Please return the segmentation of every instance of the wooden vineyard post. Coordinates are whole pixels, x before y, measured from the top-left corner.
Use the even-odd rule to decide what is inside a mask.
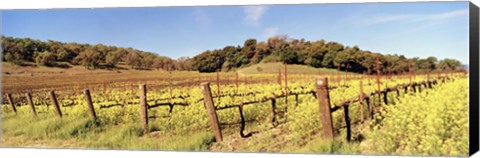
[[[236,88],[235,92],[237,93],[238,91],[239,82],[238,78],[239,80],[238,72],[235,72],[235,82]]]
[[[220,80],[219,82],[220,79],[219,74],[219,70],[217,70],[216,73],[216,79],[217,91],[217,95],[220,100]]]
[[[359,81],[360,87],[360,93],[359,97],[360,101],[359,99],[360,103],[360,108],[361,122],[365,121],[364,120],[364,104],[363,102],[364,98],[363,89],[363,85],[362,80]]]
[[[285,74],[284,72],[285,76],[285,104],[289,103],[288,102],[288,93],[289,95],[288,86],[288,77],[287,64],[284,64],[285,70]]]
[[[444,74],[445,78],[448,78],[448,68],[449,68],[447,64],[444,64],[445,70],[444,69],[445,76]],[[443,80],[443,82],[444,82],[444,81]]]
[[[169,97],[169,103],[172,104],[173,94],[172,75],[172,71],[169,71],[169,91],[170,97],[169,95],[170,99]],[[170,104],[170,111],[172,110],[172,106]]]
[[[31,108],[32,114],[35,116],[37,116],[36,109],[35,109],[31,94],[30,93],[26,93],[26,96],[29,104]]]
[[[247,75],[245,75],[244,80],[245,87],[248,83],[247,80]]]
[[[367,97],[366,99],[366,103],[368,106],[369,114],[369,118],[370,120],[373,119],[373,111],[372,102],[370,101],[370,97]]]
[[[371,74],[370,67],[368,67],[367,73],[368,77],[367,75],[368,79],[368,85],[370,85],[370,79],[371,81],[370,76]]]
[[[345,86],[348,79],[347,72],[348,74],[347,68],[345,68],[345,79],[344,84]]]
[[[199,71],[198,76],[198,84],[202,83],[201,82],[201,73]]]
[[[411,59],[409,59],[408,62],[409,62],[408,65],[408,69],[409,73],[408,71],[409,75],[409,84],[412,84],[412,74],[411,70],[412,72],[411,67]]]
[[[338,78],[337,79],[338,81],[336,82],[340,82],[341,81],[340,70],[340,64],[337,64],[337,74]]]
[[[281,89],[282,83],[281,74],[281,70],[279,69],[278,71],[277,82]]]
[[[379,68],[380,70],[379,63],[379,56],[376,56],[376,63],[377,79],[378,95],[378,105],[382,104],[381,103],[381,95],[380,90],[381,92],[380,79],[380,72]]]
[[[440,71],[440,64],[436,64],[437,76],[437,80],[439,80],[441,76]]]
[[[210,83],[206,82],[200,85],[203,93],[204,99],[206,106],[207,111],[209,115],[211,126],[213,133],[217,142],[222,142],[223,140],[221,129],[219,122],[214,104],[211,93],[210,87]]]
[[[55,110],[57,114],[60,118],[62,117],[62,113],[59,106],[56,96],[54,92],[55,91],[50,91],[50,97],[51,101],[54,106]]]
[[[17,112],[14,101],[13,100],[11,94],[7,94],[7,98],[9,103],[10,103],[12,111],[14,111],[16,114]]]
[[[103,81],[103,94],[106,95],[107,88],[107,84],[106,81]]]
[[[145,134],[149,132],[148,125],[148,115],[147,98],[147,91],[146,84],[141,84],[139,85],[140,91],[140,111],[141,123],[143,127],[144,131]]]
[[[85,97],[87,104],[88,111],[90,116],[93,121],[97,121],[97,118],[91,97],[91,95],[89,89],[86,89],[84,92]]]
[[[324,137],[329,140],[333,140],[333,126],[331,113],[331,109],[329,97],[328,86],[328,78],[324,77],[325,78],[321,78],[317,79],[316,84],[316,93],[319,104],[321,121],[322,122],[323,130]]]
[[[414,66],[412,69],[413,77],[414,82],[416,79],[416,70]],[[411,64],[414,65],[415,65],[415,63]]]
[[[430,80],[430,69],[428,64],[427,66],[427,82],[431,81]]]

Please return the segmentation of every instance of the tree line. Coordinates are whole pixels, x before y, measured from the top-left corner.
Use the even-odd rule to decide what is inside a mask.
[[[2,36],[2,60],[19,65],[32,65],[52,67],[69,67],[69,65],[81,65],[89,69],[116,69],[121,63],[132,69],[144,69],[148,70],[152,69],[161,70],[190,70],[192,69],[188,62],[190,59],[187,57],[182,57],[176,60],[164,56],[160,56],[155,53],[138,50],[131,48],[125,48],[113,46],[108,46],[101,44],[94,45],[74,43],[66,43],[50,40],[45,42],[28,38],[15,38]]]
[[[371,69],[370,73],[375,73],[376,56],[379,56],[381,73],[392,73],[396,74],[408,71],[410,62],[414,71],[439,70],[463,70],[462,62],[447,58],[440,60],[434,57],[421,58],[417,57],[409,59],[402,55],[390,54],[385,55],[361,49],[356,46],[351,47],[343,45],[337,42],[326,42],[325,40],[309,41],[302,39],[289,38],[288,35],[279,35],[270,38],[266,41],[259,42],[255,39],[247,39],[242,46],[226,46],[221,49],[207,50],[191,58],[185,57],[173,59],[153,53],[134,49],[111,46],[100,44],[94,45],[74,43],[65,43],[49,40],[45,42],[28,38],[2,37],[2,60],[20,65],[29,65],[34,64],[39,66],[60,67],[67,67],[71,65],[81,65],[89,69],[114,69],[123,64],[133,69],[158,70],[193,70],[203,72],[230,71],[262,62],[280,62],[288,64],[303,64],[318,68],[332,68],[344,71],[363,73]]]
[[[362,73],[371,70],[370,73],[375,73],[376,56],[379,56],[380,68],[381,73],[391,73],[395,74],[407,72],[409,68],[409,62],[411,62],[411,68],[418,72],[429,70],[463,70],[462,63],[455,59],[446,58],[441,61],[434,57],[421,58],[417,57],[409,59],[402,55],[392,54],[394,55],[385,55],[366,50],[362,50],[356,46],[351,47],[343,45],[337,42],[326,42],[325,40],[311,41],[300,39],[289,38],[288,35],[280,35],[269,38],[266,42],[261,41],[259,42],[255,39],[247,39],[242,46],[227,46],[222,49],[208,50],[192,58],[191,63],[193,69],[201,72],[228,71],[254,64],[261,62],[280,62],[288,64],[302,64],[317,67],[340,69],[342,71],[357,72]]]

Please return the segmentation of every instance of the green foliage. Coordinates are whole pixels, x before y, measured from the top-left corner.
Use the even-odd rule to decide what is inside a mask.
[[[212,51],[207,51],[200,54],[196,56],[192,59],[192,66],[194,70],[202,72],[214,72],[221,69],[225,61],[225,54],[220,50],[214,50]]]
[[[382,106],[381,116],[377,116],[378,124],[374,125],[373,132],[369,134],[368,141],[370,145],[365,149],[372,153],[385,154],[418,155],[443,156],[464,156],[468,154],[468,142],[469,138],[468,133],[469,129],[468,120],[468,94],[468,79],[462,78],[445,84],[432,90],[428,89],[421,92],[423,93],[407,94],[393,106]]]
[[[53,53],[47,52],[35,52],[36,55],[35,60],[37,64],[37,65],[46,66],[55,66],[56,64],[56,58],[57,58]]]
[[[148,70],[152,69],[177,70],[196,70],[202,72],[214,72],[218,70],[229,71],[242,67],[263,62],[279,62],[291,64],[303,64],[312,66],[318,68],[336,68],[339,64],[341,71],[346,70],[352,72],[362,73],[371,68],[371,74],[375,72],[374,68],[376,62],[375,57],[380,56],[381,73],[392,73],[397,74],[408,71],[408,59],[401,55],[384,55],[360,49],[356,46],[351,47],[343,45],[337,42],[327,42],[323,40],[313,41],[300,40],[288,37],[288,35],[280,35],[270,38],[265,42],[254,39],[246,39],[242,46],[227,46],[222,49],[208,50],[201,53],[190,59],[188,57],[175,60],[165,57],[159,56],[153,53],[137,50],[130,48],[120,48],[99,44],[92,46],[87,44],[67,43],[63,43],[51,40],[44,42],[27,38],[20,38],[4,37],[2,42],[3,54],[3,60],[9,62],[21,65],[26,62],[37,62],[37,57],[34,52],[42,52],[47,51],[56,56],[56,61],[69,62],[76,65],[82,65],[89,69],[104,68],[115,68],[119,63],[124,62],[133,69],[141,69]],[[428,69],[431,71],[435,69],[462,70],[462,63],[457,60],[448,58],[441,60],[431,57],[423,59],[418,58],[413,58],[413,65],[412,69],[417,72],[424,72]]]
[[[442,69],[446,70],[444,69],[454,70],[458,69],[463,68],[461,62],[457,60],[448,58],[446,58],[444,59],[439,61],[439,65]]]
[[[63,66],[53,64],[52,61],[68,62],[75,65],[82,65],[89,69],[104,68],[113,68],[122,61],[130,63],[128,65],[136,69],[147,69],[154,68],[164,69],[169,68],[172,70],[190,70],[191,68],[189,61],[185,61],[178,62],[172,59],[151,53],[129,48],[119,48],[112,46],[107,46],[100,44],[95,45],[72,43],[64,43],[50,40],[46,41],[34,40],[27,38],[2,37],[3,61],[10,62],[19,65],[24,65],[24,63],[34,62],[39,65],[52,66]],[[56,60],[51,60],[53,55]],[[49,52],[46,54],[41,52]],[[152,64],[156,61],[156,65]],[[162,67],[157,66],[162,65]]]

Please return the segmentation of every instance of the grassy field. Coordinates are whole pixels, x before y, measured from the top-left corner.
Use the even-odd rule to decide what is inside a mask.
[[[78,86],[84,88],[99,86],[104,83],[131,83],[146,82],[161,81],[168,82],[170,74],[166,71],[160,70],[145,71],[147,70],[130,70],[125,68],[125,70],[104,70],[100,69],[92,70],[88,70],[80,66],[73,66],[69,68],[27,67],[23,66],[18,66],[11,63],[2,62],[2,90],[6,93],[15,93],[28,91],[38,89],[62,89],[68,87]],[[198,79],[200,76],[202,81],[215,81],[216,77],[216,73],[200,73],[192,71],[175,71],[171,73],[173,82],[181,82],[175,85],[188,86],[191,84],[199,85]],[[284,74],[284,65],[279,63],[263,63],[237,70],[240,77],[249,76],[261,76],[266,74],[277,75],[280,68]],[[301,65],[288,65],[288,73],[293,77],[303,75],[310,75],[327,74],[340,74],[335,70],[331,69],[317,68]],[[236,72],[220,72],[221,80],[233,80]],[[274,78],[263,78],[265,79],[274,81]],[[339,73],[344,75],[344,72]],[[259,80],[252,80],[254,82]]]
[[[284,72],[284,65],[280,63],[261,63],[254,65],[243,68],[237,71],[240,73],[245,74],[274,74],[279,72],[279,69],[283,74]],[[304,65],[289,65],[287,69],[288,73],[291,74],[307,74],[311,75],[326,74],[336,74],[339,72],[335,69],[319,68],[315,68],[310,66]],[[346,72],[340,72],[340,74],[344,74]]]

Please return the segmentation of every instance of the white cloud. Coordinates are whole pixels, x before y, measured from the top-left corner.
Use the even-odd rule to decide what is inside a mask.
[[[265,28],[263,35],[261,36],[267,39],[274,36],[279,35],[279,29],[275,27],[270,27],[266,29]]]
[[[460,16],[468,15],[469,14],[469,10],[467,9],[464,9],[460,10],[456,10],[448,12],[437,14],[433,14],[428,16],[422,17],[418,17],[420,18],[415,19],[415,21],[425,21],[436,20],[440,20],[452,18]]]
[[[244,8],[244,12],[246,15],[244,19],[247,23],[247,24],[258,27],[260,26],[260,20],[263,14],[266,12],[267,8],[266,6],[246,6],[242,8]]]
[[[367,20],[366,23],[367,25],[371,25],[385,23],[398,21],[409,22],[436,22],[453,18],[460,16],[468,15],[468,9],[463,9],[461,10],[457,10],[446,12],[434,14],[398,14],[390,15],[378,16]]]

